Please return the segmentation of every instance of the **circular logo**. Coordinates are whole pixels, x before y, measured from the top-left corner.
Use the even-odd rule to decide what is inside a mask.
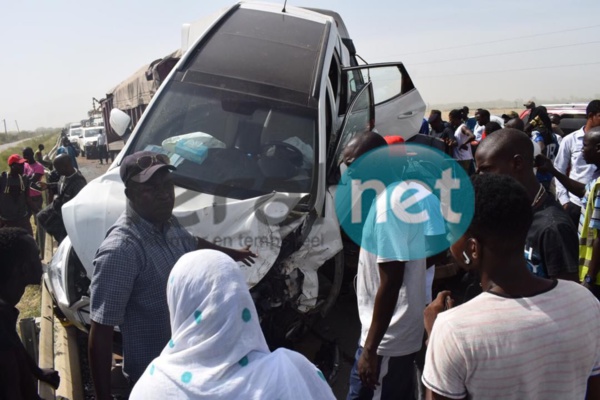
[[[469,226],[474,213],[474,193],[468,174],[456,161],[443,153],[430,147],[409,143],[377,148],[365,154],[352,163],[343,173],[335,195],[335,204],[337,216],[344,231],[354,242],[383,261],[403,260],[408,261],[421,259],[441,253],[461,237]]]

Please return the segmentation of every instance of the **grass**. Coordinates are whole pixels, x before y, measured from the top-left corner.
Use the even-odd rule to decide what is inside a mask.
[[[33,317],[39,317],[41,314],[41,285],[29,285],[26,289],[24,294],[21,299],[20,303],[16,306],[20,313],[19,318],[21,319]]]
[[[44,145],[45,149],[44,154],[46,154],[56,143],[60,134],[60,130],[59,129],[54,133],[45,135],[28,140],[17,145],[0,152],[0,171],[8,171],[7,161],[9,156],[13,154],[17,154],[22,155],[22,149],[26,147],[31,147],[35,151],[36,151],[40,143]]]

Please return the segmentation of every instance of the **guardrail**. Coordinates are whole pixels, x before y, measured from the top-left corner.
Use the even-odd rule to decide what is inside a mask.
[[[61,381],[59,387],[56,391],[48,384],[40,382],[38,390],[40,397],[46,400],[54,400],[58,398],[73,400],[78,400],[84,398],[75,327],[64,327],[59,320],[54,317],[52,297],[42,281],[42,300],[40,330],[39,357],[38,362],[39,368],[53,368],[59,372]],[[54,249],[52,238],[47,234],[43,261],[48,262],[52,257]]]

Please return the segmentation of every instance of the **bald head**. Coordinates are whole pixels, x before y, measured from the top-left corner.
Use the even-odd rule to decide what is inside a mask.
[[[343,152],[343,160],[346,165],[349,165],[364,154],[372,150],[383,146],[387,146],[385,139],[379,134],[370,131],[358,135],[351,139],[344,149]]]
[[[54,159],[53,163],[54,167],[58,173],[62,176],[67,176],[72,175],[75,171],[74,167],[73,167],[71,159],[69,155],[65,153],[59,155]]]
[[[475,155],[477,164],[478,173],[494,173],[512,176],[527,187],[530,182],[536,178],[533,172],[534,158],[534,149],[533,144],[529,137],[524,132],[514,129],[506,128],[495,132],[484,140],[479,146]]]
[[[523,121],[519,118],[513,118],[506,122],[505,124],[505,128],[509,128],[516,129],[522,131],[524,131],[525,125]]]

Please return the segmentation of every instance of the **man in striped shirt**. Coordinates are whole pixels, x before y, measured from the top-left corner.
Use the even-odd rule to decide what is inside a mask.
[[[530,199],[523,186],[509,176],[489,174],[476,176],[473,181],[475,196],[475,208],[472,222],[468,230],[451,248],[452,255],[464,268],[476,270],[480,274],[483,293],[467,303],[442,313],[449,292],[442,292],[425,311],[425,324],[429,338],[423,382],[433,393],[433,399],[512,399],[516,400],[585,399],[600,399],[600,304],[589,292],[577,283],[561,280],[551,280],[533,275],[528,269],[522,251],[532,218]]]

